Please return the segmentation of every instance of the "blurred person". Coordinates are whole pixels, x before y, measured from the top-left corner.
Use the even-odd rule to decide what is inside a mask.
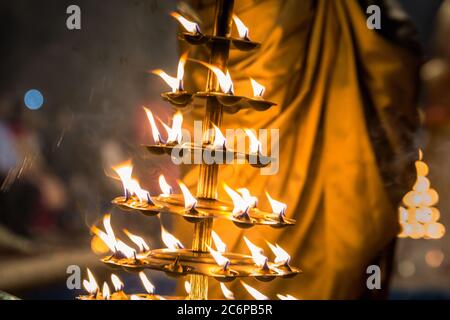
[[[262,113],[246,109],[235,115],[224,114],[222,128],[280,129],[280,171],[274,176],[261,176],[259,170],[243,165],[222,166],[218,178],[235,188],[248,187],[252,194],[259,196],[260,208],[271,208],[263,194],[268,190],[271,196],[288,204],[287,216],[298,221],[294,227],[281,230],[258,227],[243,231],[226,221],[215,220],[214,229],[228,245],[227,251],[249,253],[243,239],[244,235],[260,246],[265,246],[264,240],[278,244],[291,254],[292,264],[301,267],[305,273],[289,281],[277,280],[267,283],[257,282],[257,289],[272,298],[278,293],[291,294],[302,299],[349,299],[386,297],[394,244],[399,228],[396,209],[402,196],[412,182],[414,170],[412,165],[417,153],[414,147],[414,134],[419,124],[416,103],[421,52],[415,37],[415,32],[406,16],[394,1],[335,1],[321,0],[297,1],[251,0],[235,2],[235,13],[249,28],[249,38],[262,43],[260,49],[249,52],[231,51],[228,67],[238,95],[251,93],[249,76],[266,87],[266,99],[278,105]],[[189,4],[200,19],[203,33],[211,33],[215,0],[190,0]],[[184,78],[187,88],[197,91],[205,90],[206,69],[189,63]],[[367,29],[365,9],[371,4],[380,5],[382,17],[380,30]],[[381,267],[381,290],[368,291],[366,268],[373,263]],[[208,53],[206,46],[191,46],[190,58],[207,61]],[[184,180],[194,191],[197,183],[198,170],[184,171]],[[180,238],[187,243],[190,239],[189,225],[177,219]],[[203,117],[203,110],[197,107],[186,120],[187,125]],[[210,297],[222,297],[217,282],[211,281]],[[246,295],[236,280],[229,287],[241,297]],[[230,199],[220,186],[219,198]]]

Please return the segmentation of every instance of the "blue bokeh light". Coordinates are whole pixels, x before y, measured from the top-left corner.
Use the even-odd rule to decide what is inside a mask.
[[[39,90],[35,89],[31,89],[25,93],[24,100],[26,107],[32,110],[36,110],[42,107],[44,100],[44,98],[42,94]]]

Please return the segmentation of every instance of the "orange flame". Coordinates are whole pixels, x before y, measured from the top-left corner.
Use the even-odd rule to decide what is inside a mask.
[[[161,225],[161,234],[162,240],[166,246],[167,248],[175,250],[176,249],[183,249],[184,247],[182,243],[175,237],[171,234]]]
[[[225,190],[232,200],[234,205],[233,212],[234,215],[239,215],[248,212],[249,208],[248,204],[246,202],[239,194],[224,183],[224,188]]]
[[[172,192],[172,188],[167,182],[164,176],[161,174],[159,177],[159,185],[162,192],[161,196],[165,197],[169,197]]]
[[[152,113],[148,108],[144,107],[143,107],[145,111],[151,127],[153,138],[156,144],[158,144],[162,143],[162,139],[158,129],[157,127]],[[131,177],[131,172],[130,175]]]
[[[274,262],[278,264],[288,264],[290,261],[290,255],[282,248],[277,244],[275,246],[269,242],[267,241],[266,241],[272,251],[275,255],[275,257]]]
[[[197,61],[196,59],[196,61],[210,69],[216,76],[218,79],[220,88],[223,93],[230,94],[234,94],[234,88],[232,80],[228,69],[225,74],[221,69],[211,64],[201,61]]]
[[[254,196],[253,197],[247,188],[240,188],[236,190],[242,195],[242,197],[247,204],[250,208],[256,208],[258,202],[258,198]]]
[[[253,90],[254,97],[262,97],[264,95],[265,91],[265,87],[254,80],[255,79],[250,78],[251,82],[251,83]]]
[[[261,143],[257,138],[252,129],[244,129],[245,132],[248,136],[250,141],[249,152],[252,154],[260,154],[262,148]]]
[[[189,190],[184,183],[180,182],[179,181],[179,185],[181,190],[183,194],[185,204],[184,205],[186,210],[193,210],[195,207],[197,203],[197,200],[192,195]]]
[[[128,196],[135,195],[138,199],[140,203],[145,201],[149,204],[153,204],[153,201],[149,192],[141,187],[138,181],[132,178],[132,173],[133,167],[130,160],[127,161],[112,168],[115,170],[119,177],[122,183],[124,190],[125,196],[128,200]]]
[[[175,77],[169,76],[166,72],[161,69],[157,69],[152,71],[152,73],[159,76],[171,87],[173,93],[174,92],[183,91],[184,89],[183,87],[184,69],[187,59],[188,54],[184,53],[180,58],[178,65],[177,72],[177,76]]]
[[[240,38],[245,40],[249,40],[249,31],[248,29],[242,21],[235,15],[233,15],[233,19],[236,25],[238,32]]]
[[[248,285],[241,280],[241,283],[247,291],[254,299],[259,300],[269,300],[269,298],[254,288]]]
[[[108,285],[105,281],[103,284],[102,293],[102,295],[104,300],[109,300],[110,298],[110,290]]]
[[[200,34],[201,32],[200,28],[197,23],[193,22],[188,20],[178,13],[176,12],[171,12],[170,15],[176,19],[183,27],[186,31],[192,34]]]
[[[286,295],[277,294],[277,297],[281,300],[299,300],[293,296],[288,294]]]
[[[155,289],[154,285],[150,282],[146,275],[142,270],[140,273],[139,271],[139,276],[144,287],[148,294],[153,294]]]
[[[244,240],[246,243],[251,253],[254,263],[259,267],[263,267],[267,264],[268,258],[262,253],[264,253],[263,249],[253,244],[248,238],[244,236]]]
[[[226,143],[226,139],[219,128],[215,125],[213,124],[215,132],[214,140],[213,145],[214,148],[223,149],[225,149]]]
[[[172,127],[170,127],[163,122],[161,120],[161,122],[163,126],[167,132],[168,136],[167,143],[176,143],[181,144],[182,140],[182,129],[183,117],[182,113],[178,111],[179,112],[176,112],[172,120]]]
[[[83,285],[86,291],[90,294],[95,294],[98,290],[99,288],[96,280],[89,268],[87,268],[88,278],[88,280],[83,280]]]
[[[225,269],[229,267],[230,261],[219,252],[213,249],[209,246],[207,244],[207,247],[215,261],[216,261],[217,265]]]
[[[272,211],[276,214],[280,215],[280,217],[284,217],[287,209],[287,205],[286,204],[279,201],[275,200],[271,197],[267,191],[266,190],[266,195],[271,205],[272,209]]]
[[[111,280],[113,284],[115,292],[116,291],[122,291],[124,287],[124,285],[123,283],[117,275],[113,274],[111,274]]]
[[[184,287],[187,294],[189,295],[191,291],[191,285],[189,281],[185,281],[184,283]]]
[[[124,232],[130,239],[139,249],[141,252],[145,252],[150,250],[150,248],[142,237],[135,235],[130,232],[126,229],[123,229]]]
[[[226,299],[230,300],[234,300],[235,298],[233,292],[228,289],[225,284],[221,282],[220,285],[222,292]]]
[[[221,239],[215,231],[212,231],[211,233],[213,241],[218,252],[223,253],[226,251],[226,245]]]

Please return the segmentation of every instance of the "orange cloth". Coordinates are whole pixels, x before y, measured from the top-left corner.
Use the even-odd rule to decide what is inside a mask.
[[[266,86],[265,98],[279,104],[265,112],[246,110],[234,115],[224,115],[222,128],[280,128],[280,170],[274,176],[261,176],[259,170],[245,165],[221,166],[219,178],[235,188],[248,187],[253,195],[260,196],[260,208],[270,208],[264,195],[266,189],[273,197],[288,204],[287,216],[298,221],[294,227],[279,229],[258,226],[248,230],[239,229],[227,221],[215,221],[214,229],[228,245],[228,251],[249,253],[243,239],[244,235],[271,254],[263,239],[279,244],[292,255],[292,264],[303,269],[304,273],[292,279],[278,279],[265,284],[251,279],[245,281],[273,299],[278,292],[308,299],[348,299],[361,297],[366,287],[366,268],[396,236],[398,229],[396,206],[407,185],[405,174],[417,152],[409,150],[418,119],[415,107],[416,81],[419,63],[417,56],[366,27],[366,16],[356,0],[336,1],[323,0],[307,1],[237,1],[234,11],[249,28],[251,39],[262,43],[261,49],[250,52],[231,51],[229,68],[234,84],[236,94],[251,95],[249,76]],[[194,64],[188,64],[185,79],[188,89],[204,90],[206,70]],[[211,31],[214,1],[191,1],[203,21],[202,31]],[[178,235],[187,244],[192,238],[191,226],[177,219]],[[207,61],[206,47],[191,47],[190,57]],[[185,173],[185,181],[194,191],[198,176],[197,168]],[[195,108],[187,116],[186,125],[203,117],[203,108]],[[243,290],[238,280],[228,286],[239,297],[249,297]],[[222,297],[216,281],[210,280],[210,298]],[[230,200],[221,187],[219,197]]]

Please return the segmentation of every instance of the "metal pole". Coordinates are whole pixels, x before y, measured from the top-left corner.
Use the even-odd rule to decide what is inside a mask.
[[[197,192],[197,198],[217,199],[218,174],[218,164],[211,165],[201,164],[199,170],[199,176]],[[234,0],[217,0],[216,3],[214,19],[214,35],[225,37],[230,35],[231,28]],[[205,115],[203,121],[203,132],[211,132],[204,136],[204,142],[214,142],[213,130],[213,124],[220,126],[222,118],[222,105],[214,98],[208,98],[206,102]],[[206,219],[206,220],[195,224],[192,250],[200,252],[208,252],[207,245],[211,245],[211,234],[213,223],[213,219]],[[227,68],[229,52],[229,42],[225,41],[211,43],[211,54],[209,62],[225,71]],[[191,290],[189,298],[195,300],[205,300],[208,296],[208,277],[200,275],[190,275]],[[211,70],[208,73],[206,91],[219,91],[219,85],[216,77]]]

